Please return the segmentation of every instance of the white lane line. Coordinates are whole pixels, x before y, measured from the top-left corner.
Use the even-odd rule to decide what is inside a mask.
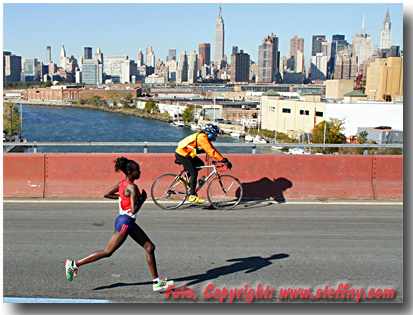
[[[362,201],[330,200],[324,201],[317,200],[301,201],[297,201],[293,200],[280,203],[271,200],[257,201],[252,200],[243,202],[239,205],[252,203],[257,204],[270,204],[289,205],[403,205],[403,201],[398,200],[396,201]],[[73,199],[67,200],[45,199],[3,199],[3,203],[74,203],[86,203],[94,203],[94,204],[98,203],[117,204],[119,201],[105,200],[81,200]],[[145,203],[154,203],[153,200],[147,199]]]
[[[87,299],[72,299],[50,298],[36,298],[14,297],[3,297],[3,303],[72,303],[70,304],[77,303],[113,303],[109,300]]]

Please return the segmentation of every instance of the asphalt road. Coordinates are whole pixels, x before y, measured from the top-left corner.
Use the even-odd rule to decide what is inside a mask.
[[[73,282],[66,280],[64,264],[66,259],[79,259],[96,250],[104,248],[112,232],[117,212],[117,204],[109,200],[5,200],[3,204],[3,294],[6,302],[26,302],[29,297],[37,301],[72,301],[90,299],[101,302],[219,303],[225,290],[236,289],[239,295],[232,298],[231,303],[253,302],[258,303],[318,303],[341,302],[348,303],[403,302],[403,202],[345,202],[293,201],[282,204],[271,202],[247,202],[230,211],[218,211],[205,206],[184,206],[178,210],[164,211],[148,201],[141,210],[137,222],[156,245],[156,258],[160,275],[174,279],[178,289],[170,294],[152,292],[151,277],[144,250],[129,238],[113,256],[81,267]],[[307,298],[280,298],[281,290],[288,289],[312,289]],[[335,295],[341,283],[355,292],[355,297]],[[394,298],[368,298],[369,293],[381,297],[386,289],[394,289]],[[253,289],[261,293],[260,288],[264,291],[252,300]],[[230,303],[230,295],[222,301]]]

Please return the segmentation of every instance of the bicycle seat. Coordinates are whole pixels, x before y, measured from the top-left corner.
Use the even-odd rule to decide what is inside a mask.
[[[177,159],[175,159],[174,163],[178,165],[182,165],[182,163]]]

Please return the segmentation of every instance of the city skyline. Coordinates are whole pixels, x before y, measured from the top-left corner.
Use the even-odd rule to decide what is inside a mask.
[[[367,34],[371,35],[374,47],[379,48],[382,25],[388,8],[390,13],[392,36],[391,43],[403,49],[403,3],[341,3],[337,4],[323,3],[293,3],[289,4],[275,3],[252,4],[248,3],[209,3],[205,4],[177,3],[134,3],[120,4],[100,3],[82,4],[76,3],[66,4],[44,3],[37,4],[17,3],[3,3],[3,51],[9,51],[24,58],[36,58],[40,61],[46,63],[46,48],[51,45],[51,57],[53,62],[59,64],[61,45],[64,44],[67,55],[73,55],[77,60],[83,55],[84,47],[92,47],[92,54],[96,52],[98,45],[105,56],[127,56],[132,60],[137,61],[139,50],[145,51],[148,46],[152,46],[156,58],[165,62],[169,49],[175,48],[178,56],[184,50],[188,54],[193,50],[199,53],[199,43],[211,43],[211,61],[215,43],[215,24],[218,17],[220,5],[225,28],[225,54],[229,63],[233,45],[250,55],[254,62],[258,62],[258,49],[264,37],[272,33],[279,38],[279,51],[283,57],[290,51],[290,40],[295,36],[304,39],[304,55],[307,71],[311,55],[311,39],[313,35],[325,35],[328,43],[335,34],[344,35],[346,40],[351,44],[353,35],[359,34],[362,28],[363,18]],[[33,16],[47,17],[44,23],[33,22]],[[64,22],[59,18],[65,12],[70,12]],[[123,12],[119,17],[114,18],[112,12]],[[337,12],[343,17],[338,19]]]

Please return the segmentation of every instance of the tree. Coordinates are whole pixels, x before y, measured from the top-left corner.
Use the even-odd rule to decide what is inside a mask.
[[[312,143],[321,143],[332,144],[336,144],[345,143],[345,137],[342,133],[344,130],[344,120],[339,119],[331,117],[329,121],[323,121],[318,124],[313,128],[312,133]],[[338,148],[326,148],[323,150],[327,153],[333,153],[338,151]]]
[[[130,102],[132,98],[132,94],[129,92],[125,90],[120,90],[118,91],[117,92],[117,96],[118,102],[123,103],[130,103]]]
[[[18,108],[15,104],[11,103],[3,103],[3,132],[7,133],[10,136],[16,135],[22,131],[22,122],[20,118],[20,114]]]
[[[182,115],[183,121],[185,122],[189,122],[193,120],[194,119],[195,109],[195,105],[191,105],[187,106]]]
[[[117,103],[130,103],[131,99],[132,99],[132,95],[130,92],[123,90],[108,90],[106,93],[106,95],[108,102]]]
[[[108,103],[115,103],[117,98],[117,91],[113,90],[109,90],[106,92],[106,96]]]
[[[359,144],[364,144],[369,142],[368,138],[368,132],[366,131],[362,131],[357,135],[356,139],[356,143]],[[355,154],[362,155],[364,154],[364,148],[353,148],[355,149],[354,152]]]
[[[145,106],[145,111],[149,113],[150,113],[154,110],[157,110],[155,111],[159,112],[159,109],[156,103],[153,99],[148,99],[150,100],[146,101]]]
[[[95,106],[99,106],[101,103],[101,97],[97,95],[93,95],[89,100],[88,98],[88,102],[91,102],[89,103]]]

